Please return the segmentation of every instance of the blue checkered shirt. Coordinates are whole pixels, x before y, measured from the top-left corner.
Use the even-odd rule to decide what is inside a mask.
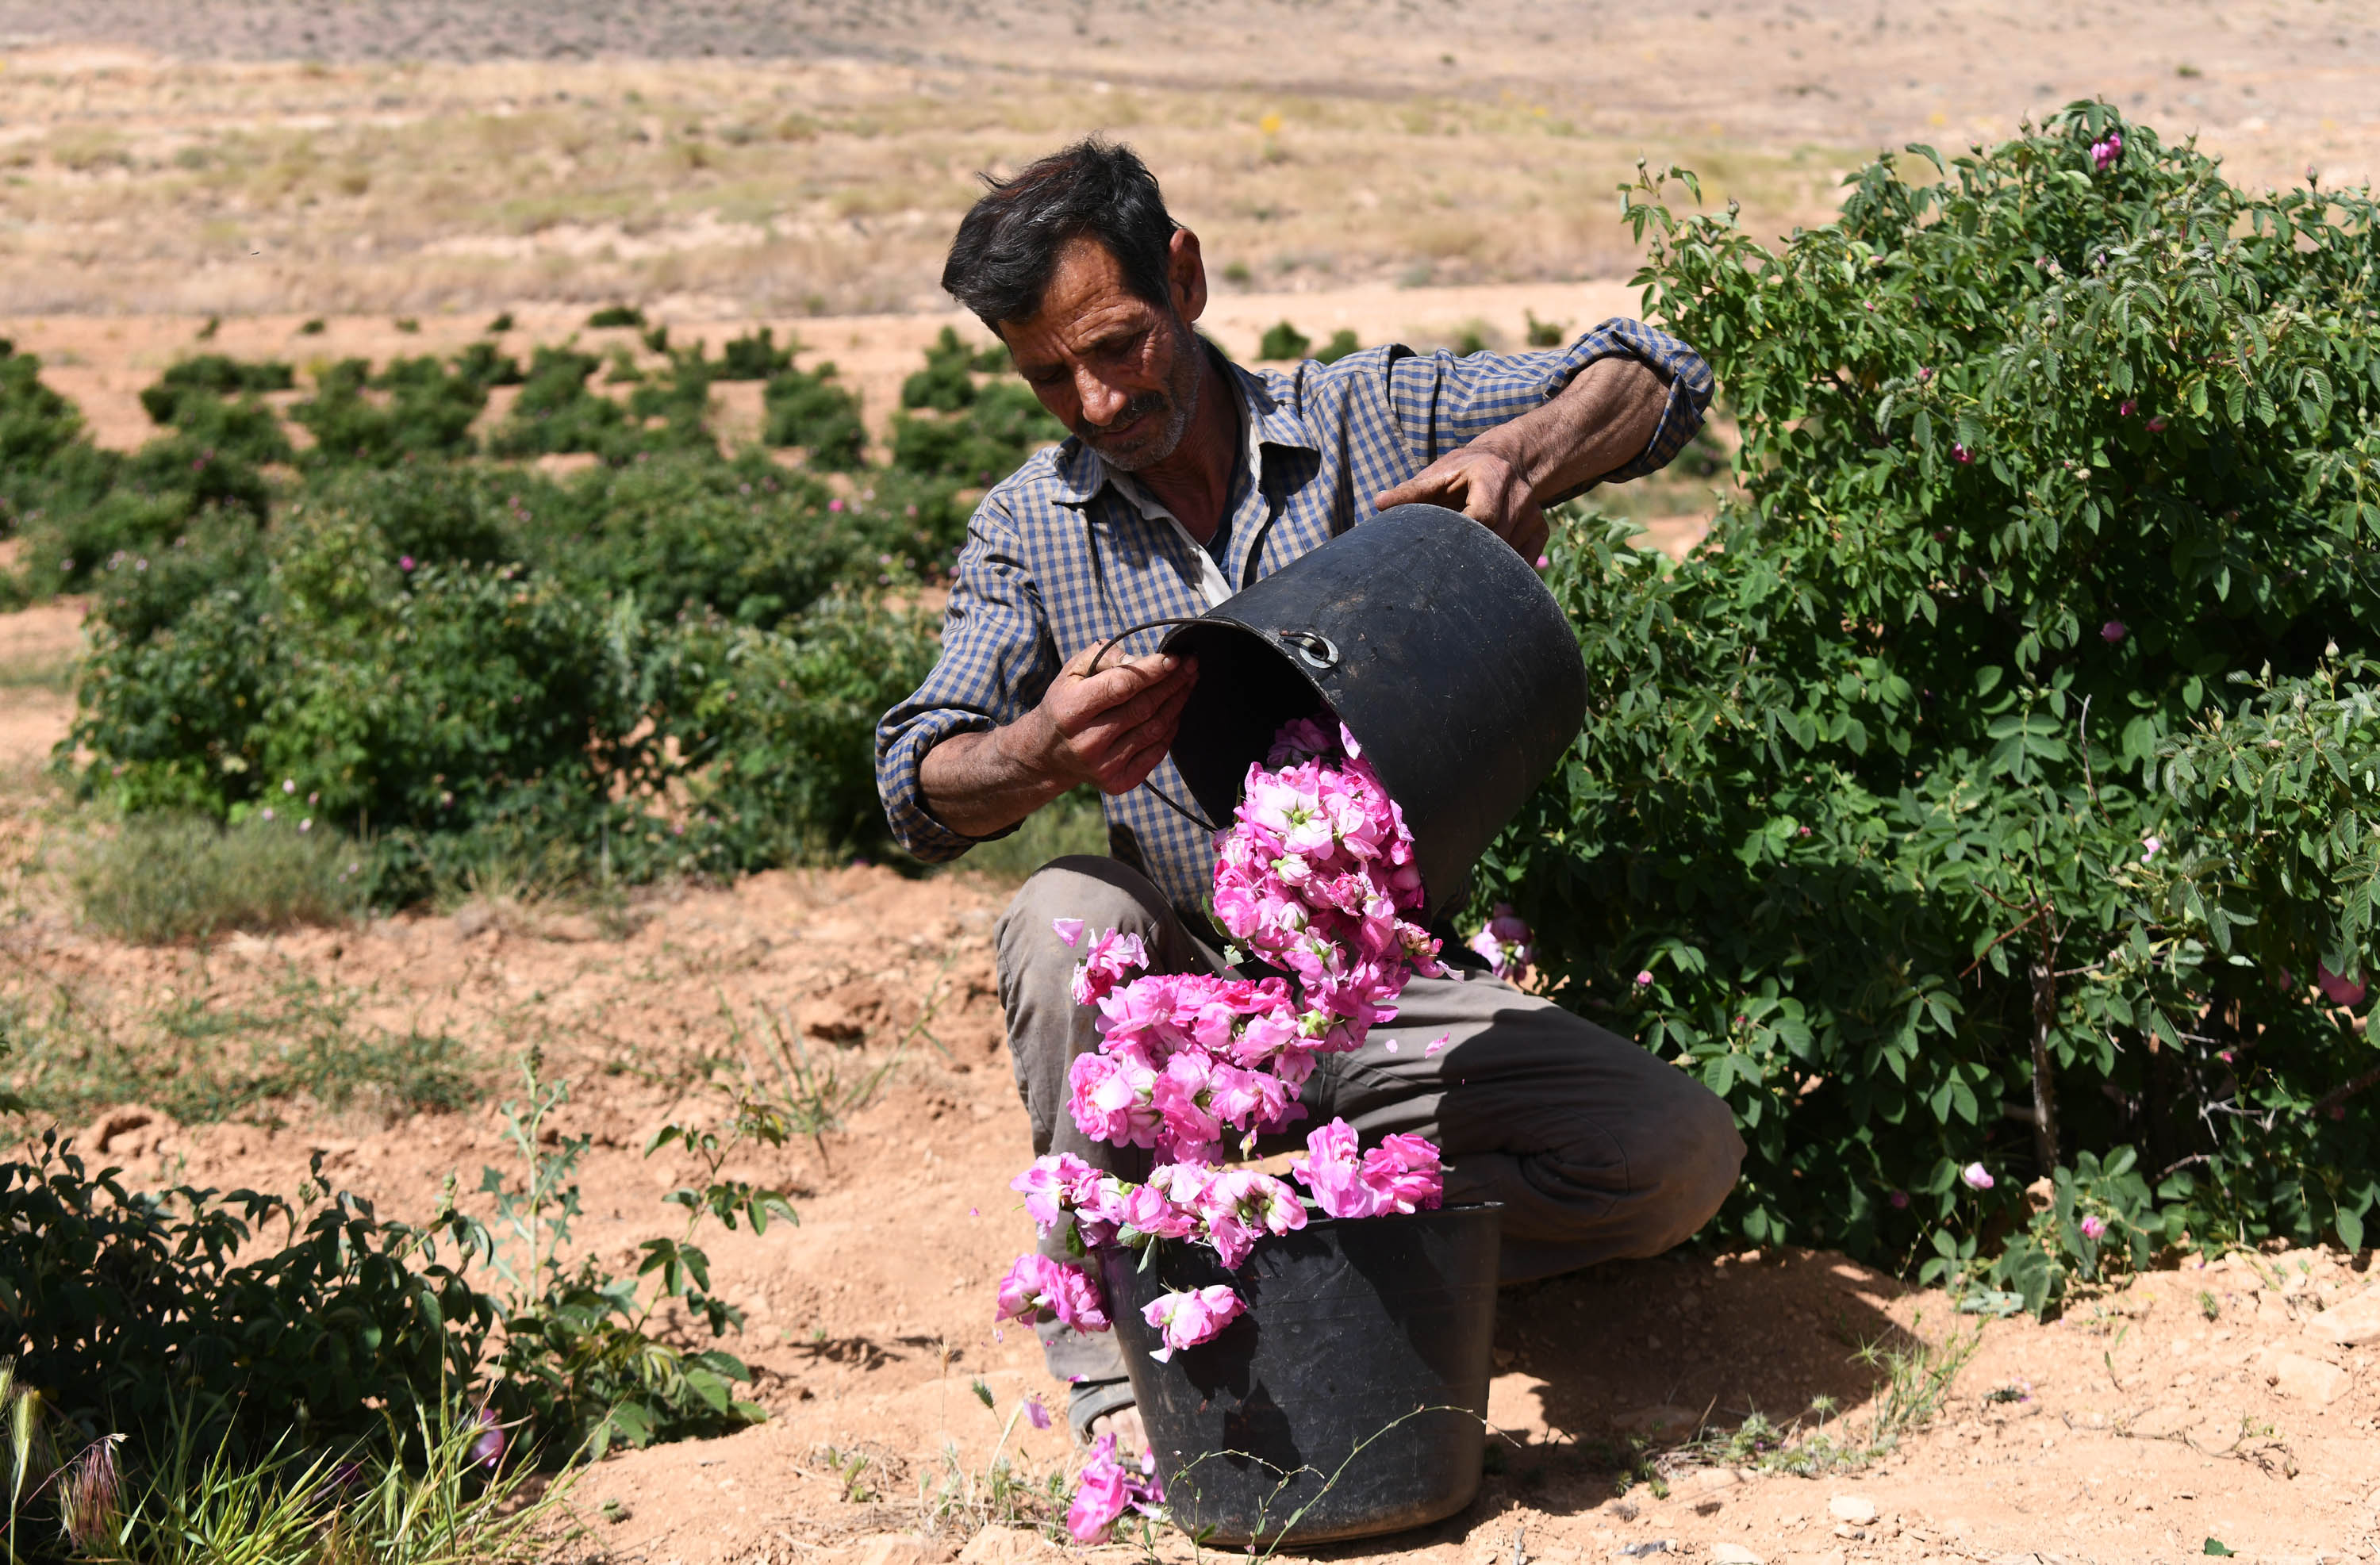
[[[926,809],[918,774],[927,751],[954,734],[1007,724],[1034,707],[1068,658],[1144,621],[1203,613],[1211,557],[1163,514],[1152,516],[1090,448],[1073,438],[1036,455],[986,494],[974,515],[955,570],[938,663],[921,688],[883,717],[877,729],[877,782],[895,838],[925,862],[955,860],[979,840],[949,830]],[[1564,348],[1516,354],[1424,355],[1393,344],[1325,364],[1308,359],[1289,372],[1224,366],[1245,401],[1250,457],[1234,479],[1222,582],[1247,587],[1375,513],[1372,499],[1488,430],[1543,404],[1592,361],[1627,356],[1652,367],[1670,387],[1665,413],[1644,452],[1600,481],[1621,481],[1662,468],[1698,431],[1714,384],[1708,366],[1683,343],[1633,321],[1612,319]],[[1141,787],[1104,801],[1112,851],[1135,858],[1177,908],[1202,909],[1210,890],[1212,852],[1208,834]],[[1169,758],[1150,780],[1178,799],[1189,793]],[[1118,655],[1152,651],[1166,632],[1159,627],[1131,638]]]

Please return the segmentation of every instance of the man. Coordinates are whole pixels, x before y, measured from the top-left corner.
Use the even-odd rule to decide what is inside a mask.
[[[1712,379],[1686,346],[1633,321],[1610,321],[1563,349],[1517,355],[1419,356],[1396,346],[1261,375],[1232,366],[1192,330],[1208,297],[1197,237],[1168,216],[1156,181],[1128,150],[1087,140],[997,182],[962,221],[941,282],[1004,342],[1018,371],[1073,438],[1030,459],[981,501],[957,565],[938,667],[878,728],[879,786],[895,835],[922,860],[952,860],[1086,781],[1106,793],[1111,856],[1060,858],[1026,883],[996,929],[1000,990],[1037,1155],[1059,1149],[1123,1172],[1125,1154],[1083,1136],[1065,1110],[1069,1062],[1098,1044],[1092,1012],[1071,1000],[1074,952],[1050,928],[1057,916],[1138,932],[1160,971],[1220,968],[1221,940],[1201,911],[1212,885],[1209,840],[1138,784],[1187,794],[1166,755],[1197,670],[1191,662],[1126,647],[1090,673],[1091,659],[1119,631],[1164,615],[1195,615],[1383,508],[1421,500],[1464,511],[1534,562],[1547,540],[1546,503],[1663,467],[1698,429]],[[1368,1144],[1396,1131],[1425,1134],[1445,1152],[1447,1202],[1501,1201],[1508,1281],[1668,1249],[1702,1225],[1731,1188],[1743,1151],[1723,1103],[1682,1072],[1559,1007],[1482,975],[1415,981],[1358,1053],[1325,1058],[1303,1093],[1314,1124],[1343,1115]],[[1052,1327],[1042,1333],[1050,1371],[1075,1383],[1069,1413],[1078,1438],[1111,1429],[1137,1450],[1141,1432],[1113,1335],[1086,1337]]]

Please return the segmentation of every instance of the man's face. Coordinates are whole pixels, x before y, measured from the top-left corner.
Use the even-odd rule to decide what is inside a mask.
[[[1079,237],[1063,247],[1038,310],[1030,317],[1003,323],[1000,331],[1020,372],[1045,408],[1115,468],[1138,471],[1163,461],[1176,450],[1196,409],[1200,372],[1199,345],[1188,322],[1204,304],[1204,282],[1195,240],[1184,233],[1174,246],[1174,309],[1159,308],[1131,292],[1115,257],[1097,240]]]

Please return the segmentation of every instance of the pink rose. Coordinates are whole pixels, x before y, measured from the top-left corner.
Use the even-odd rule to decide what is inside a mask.
[[[2362,1003],[2366,994],[2366,986],[2362,980],[2346,977],[2331,971],[2326,964],[2317,964],[2317,987],[2323,994],[2336,1005],[2352,1007]]]
[[[1077,1542],[1092,1546],[1106,1542],[1114,1524],[1128,1510],[1157,1515],[1164,1495],[1147,1460],[1139,1472],[1127,1467],[1117,1460],[1115,1437],[1102,1437],[1083,1467],[1067,1517],[1068,1530]]]
[[[1035,1255],[1020,1256],[1000,1285],[995,1320],[1014,1320],[1029,1325],[1054,1318],[1080,1331],[1094,1332],[1110,1328],[1099,1286],[1086,1267]]]
[[[1173,1352],[1208,1341],[1245,1310],[1243,1302],[1229,1285],[1217,1284],[1196,1290],[1170,1292],[1158,1297],[1143,1309],[1144,1320],[1160,1331],[1163,1346],[1150,1353],[1158,1362],[1168,1362]]]

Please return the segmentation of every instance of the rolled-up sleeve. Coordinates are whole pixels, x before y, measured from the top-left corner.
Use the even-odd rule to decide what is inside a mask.
[[[1022,560],[1014,521],[997,508],[995,495],[977,510],[960,555],[945,615],[941,656],[923,686],[880,719],[876,734],[876,770],[880,799],[895,840],[911,855],[928,863],[953,860],[983,838],[966,836],[945,826],[926,808],[920,777],[923,758],[935,746],[958,734],[990,730],[1013,721],[1038,701],[1061,666],[1037,588]]]
[[[1512,354],[1411,354],[1388,359],[1386,394],[1390,415],[1416,469],[1560,394],[1585,366],[1610,358],[1632,358],[1655,371],[1669,388],[1663,416],[1640,454],[1596,481],[1619,482],[1658,470],[1675,458],[1701,427],[1715,384],[1708,365],[1683,342],[1637,321],[1614,318],[1585,333],[1566,348]]]

